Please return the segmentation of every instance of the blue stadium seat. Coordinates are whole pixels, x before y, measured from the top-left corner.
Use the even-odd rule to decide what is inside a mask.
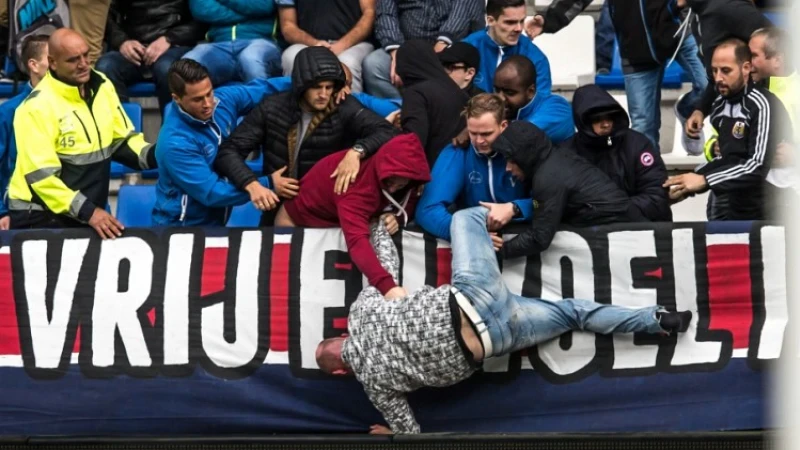
[[[124,102],[122,105],[125,112],[131,121],[135,131],[140,132],[142,131],[143,112],[140,104],[132,102]],[[119,179],[126,175],[126,174],[135,173],[136,171],[125,166],[112,160],[111,169],[111,179]],[[156,168],[151,170],[142,171],[143,178],[157,178],[158,173]]]
[[[226,224],[227,227],[258,227],[262,213],[250,202],[233,208]]]
[[[615,39],[614,50],[612,61],[612,66],[609,74],[605,75],[596,75],[595,80],[595,84],[606,89],[624,89],[624,79],[622,67],[621,58],[617,41]],[[666,69],[663,80],[662,88],[670,88],[675,89],[680,88],[683,76],[683,70],[678,63],[674,62]]]
[[[128,93],[129,97],[152,97],[156,95],[155,84],[151,82],[142,82],[140,83],[136,83],[128,87]]]
[[[152,224],[152,212],[156,199],[156,190],[155,185],[124,185],[120,187],[117,202],[117,210],[116,217],[125,227],[150,227]]]

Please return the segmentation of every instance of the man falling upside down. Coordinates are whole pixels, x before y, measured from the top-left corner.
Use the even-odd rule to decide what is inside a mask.
[[[362,384],[370,400],[383,415],[389,426],[372,425],[370,434],[419,433],[420,429],[405,395],[422,387],[443,387],[456,384],[481,369],[484,359],[528,348],[573,330],[585,330],[603,334],[642,332],[667,335],[685,331],[693,317],[691,312],[669,312],[659,306],[634,309],[574,299],[555,301],[523,297],[510,292],[501,277],[492,239],[486,228],[488,210],[480,206],[456,212],[451,223],[452,249],[452,283],[435,288],[426,286],[405,297],[389,301],[373,286],[365,288],[351,307],[348,319],[349,336],[326,339],[317,346],[316,359],[321,370],[332,375],[354,375]],[[383,266],[397,282],[399,267],[398,252],[383,223],[373,226],[372,244]]]

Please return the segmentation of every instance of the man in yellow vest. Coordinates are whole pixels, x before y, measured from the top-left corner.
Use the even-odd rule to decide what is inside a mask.
[[[786,32],[778,28],[771,27],[757,30],[752,34],[749,44],[751,50],[753,70],[750,78],[755,82],[762,82],[784,105],[789,114],[792,126],[792,142],[783,142],[778,145],[772,168],[767,176],[767,181],[776,188],[774,196],[782,198],[771,199],[781,204],[796,200],[800,189],[800,178],[797,173],[795,150],[798,139],[798,118],[800,118],[800,78],[791,61],[790,38]]]
[[[134,169],[147,169],[156,167],[154,148],[145,142],[143,135],[135,132],[131,121],[124,112],[112,84],[101,74],[91,69],[88,58],[89,48],[82,36],[70,29],[58,29],[48,42],[50,71],[25,100],[16,112],[14,122],[18,151],[17,164],[9,185],[8,198],[12,229],[37,228],[65,228],[89,225],[104,239],[120,236],[124,227],[105,210],[109,192],[110,164],[113,159]]]

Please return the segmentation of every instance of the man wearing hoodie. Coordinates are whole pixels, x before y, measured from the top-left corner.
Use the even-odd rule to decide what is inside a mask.
[[[537,83],[537,74],[535,65],[526,57],[516,55],[510,57],[500,64],[495,75],[494,84],[494,91],[502,97],[506,103],[509,120],[521,120],[529,122],[543,130],[551,141],[555,143],[560,143],[572,137],[575,129],[571,107],[568,101],[561,96],[539,91]]]
[[[479,49],[481,64],[475,79],[475,85],[487,92],[492,92],[492,83],[499,65],[510,56],[519,55],[526,57],[536,66],[536,85],[539,91],[549,94],[552,88],[552,82],[549,61],[542,51],[527,37],[522,35],[523,27],[526,16],[525,0],[488,0],[486,7],[487,26],[485,30],[474,32],[463,40]]]
[[[248,155],[262,148],[264,155],[263,173],[271,174],[271,185],[280,198],[289,199],[296,196],[300,188],[298,181],[322,158],[343,149],[349,149],[336,170],[327,176],[336,176],[336,192],[341,193],[356,179],[362,159],[371,156],[394,135],[394,129],[386,120],[369,110],[350,95],[337,104],[334,98],[345,85],[345,74],[337,57],[326,47],[308,47],[298,52],[293,70],[291,91],[265,97],[221,145],[215,164],[215,170],[227,178],[240,189],[250,192],[252,201],[264,197],[265,189],[244,161]],[[261,226],[271,226],[275,215],[263,214]],[[268,204],[256,204],[261,209],[266,211]]]
[[[229,208],[246,203],[251,199],[248,192],[241,190],[214,172],[213,166],[220,142],[230,134],[240,116],[248,113],[265,96],[278,91],[269,80],[255,80],[246,85],[227,86],[214,90],[208,71],[205,67],[193,60],[184,59],[174,62],[166,76],[174,101],[167,109],[162,127],[158,137],[156,159],[158,163],[159,175],[156,186],[156,199],[152,219],[154,226],[225,226]],[[269,189],[265,189],[263,198],[253,199],[256,204],[266,202],[269,209],[278,204],[278,197]],[[266,188],[270,187],[269,177],[262,177],[257,181]]]
[[[430,180],[430,173],[420,141],[412,132],[395,137],[388,142],[373,156],[365,161],[353,185],[341,195],[335,192],[335,184],[330,175],[346,156],[346,150],[325,157],[300,180],[300,194],[282,204],[275,221],[275,226],[292,227],[297,226],[319,228],[341,227],[352,260],[373,286],[389,299],[406,296],[405,290],[396,284],[389,272],[384,269],[370,244],[370,222],[391,206],[397,208],[396,213],[388,213],[380,216],[380,220],[386,223],[391,234],[399,229],[395,216],[401,216],[404,222],[408,222],[415,199],[417,188]]]
[[[210,70],[212,85],[219,86],[232,81],[242,81],[246,82],[259,78],[266,78],[281,73],[281,51],[276,42],[278,25],[274,0],[189,0],[191,14],[196,20],[211,25],[206,37],[208,42],[200,44],[184,55],[184,58],[192,59],[202,64]]]
[[[628,115],[615,99],[603,89],[595,85],[587,85],[576,90],[573,99],[573,113],[578,132],[572,139],[564,143],[563,148],[570,148],[603,171],[619,187],[628,194],[634,207],[645,217],[652,221],[672,221],[672,214],[667,190],[662,186],[667,177],[667,170],[659,153],[655,151],[649,140],[642,134],[630,129]]]
[[[437,287],[425,286],[395,301],[389,301],[373,286],[366,287],[350,307],[347,323],[348,336],[325,339],[318,344],[315,354],[317,365],[323,372],[340,377],[354,375],[375,407],[383,416],[388,426],[377,424],[370,426],[370,434],[419,434],[421,430],[406,395],[423,387],[447,387],[465,380],[481,369],[486,358],[503,356],[553,339],[568,331],[581,330],[603,334],[643,332],[659,336],[674,336],[687,330],[692,320],[692,311],[672,312],[656,304],[635,309],[570,298],[554,301],[511,294],[503,279],[490,236],[486,230],[487,210],[478,206],[457,212],[452,221],[452,282]],[[380,263],[394,280],[398,280],[400,265],[398,252],[385,226],[376,224],[371,239]]]
[[[467,94],[448,75],[431,46],[425,40],[406,41],[397,51],[397,74],[403,82],[402,94],[401,125],[404,132],[415,133],[423,144],[429,166],[433,165],[438,155],[464,128],[464,122],[461,113],[469,98]]]
[[[533,212],[533,205],[530,193],[530,186],[506,171],[506,162],[503,156],[492,150],[492,144],[508,125],[505,115],[505,103],[499,95],[484,93],[470,99],[465,110],[470,146],[466,149],[450,145],[443,150],[432,169],[431,180],[426,186],[417,208],[416,221],[424,230],[438,238],[451,241],[450,231],[453,214],[450,209],[455,206],[459,209],[478,206],[483,206],[490,210],[488,224],[490,231],[497,231],[512,221],[531,221]]]
[[[518,180],[532,181],[532,187],[535,219],[529,229],[503,244],[500,252],[503,258],[514,258],[541,253],[549,247],[560,224],[581,227],[599,225],[617,222],[648,221],[633,205],[629,196],[621,189],[601,170],[573,152],[553,145],[542,130],[525,121],[513,121],[494,143],[493,149],[505,157],[508,169]]]

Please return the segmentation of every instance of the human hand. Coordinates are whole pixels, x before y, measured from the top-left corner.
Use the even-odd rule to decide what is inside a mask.
[[[399,87],[403,85],[402,81],[396,73],[396,54],[397,50],[392,50],[390,53],[391,58],[390,73],[390,81],[394,87]]]
[[[146,66],[150,66],[154,64],[172,45],[167,41],[166,37],[163,36],[150,43],[147,47],[144,52],[143,61]]]
[[[257,209],[264,211],[271,210],[278,206],[280,201],[277,195],[271,190],[263,186],[258,182],[254,181],[245,186],[245,190],[250,194],[251,201]]]
[[[470,141],[469,138],[468,129],[464,127],[464,130],[459,133],[452,141],[452,145],[458,148],[462,148],[466,149],[469,145]]]
[[[344,86],[337,94],[335,100],[335,105],[339,105],[340,104],[345,100],[347,96],[351,94],[351,87],[349,86]]]
[[[347,47],[339,41],[337,41],[329,46],[329,49],[337,56],[347,50]]]
[[[448,45],[446,42],[441,41],[437,41],[434,45],[434,50],[437,54],[438,53],[442,51],[449,46]]]
[[[714,150],[714,156],[717,157],[721,156],[721,152],[719,143],[719,139],[716,139],[714,143],[713,152]]]
[[[401,127],[400,121],[400,117],[401,109],[400,111],[399,109],[395,111],[386,116],[385,119],[390,123],[397,128]]]
[[[385,294],[385,300],[394,300],[403,298],[408,296],[406,289],[401,286],[396,286],[391,289]]]
[[[496,231],[502,228],[512,220],[514,215],[514,209],[512,203],[497,204],[497,203],[479,202],[480,206],[486,207],[489,211],[487,218],[487,227],[489,231]]]
[[[388,427],[381,425],[375,424],[370,427],[369,435],[391,435],[394,433]]]
[[[693,173],[686,173],[669,177],[663,185],[663,187],[669,188],[669,197],[674,202],[678,202],[684,199],[691,194],[699,192],[706,188],[708,185],[704,176]]]
[[[7,215],[1,218],[0,219],[0,230],[6,231],[5,230],[10,230],[10,216]]]
[[[330,178],[336,178],[334,189],[335,194],[340,195],[346,192],[349,186],[355,182],[360,168],[361,153],[355,150],[351,150],[347,152],[345,156],[331,175]]]
[[[381,216],[381,220],[382,220],[387,230],[390,235],[394,235],[399,229],[399,224],[397,220],[395,215],[391,213],[386,213]]]
[[[278,195],[280,197],[290,199],[298,195],[299,191],[299,182],[295,179],[283,176],[288,167],[284,166],[271,174],[271,178],[274,190]]]
[[[774,165],[778,167],[788,167],[794,165],[794,154],[793,156],[794,149],[792,145],[786,142],[782,142],[778,144],[774,161]]]
[[[696,139],[700,138],[703,126],[704,116],[702,112],[696,109],[687,120],[686,127],[686,135],[691,138]]]
[[[533,39],[541,34],[542,34],[544,26],[544,18],[541,14],[534,15],[536,16],[526,18],[524,24],[524,28],[526,33],[530,39]]]
[[[95,208],[95,209],[88,223],[98,234],[103,239],[114,239],[121,236],[124,229],[124,226],[114,217],[103,209]]]
[[[328,42],[324,40],[319,40],[313,45],[323,47],[330,49],[331,48],[331,44]]]
[[[504,239],[495,232],[490,232],[489,234],[492,241],[492,243],[493,247],[496,252],[500,251],[504,243]]]
[[[143,44],[136,40],[127,40],[122,43],[119,50],[123,57],[138,67],[142,64],[143,60],[146,50]]]

